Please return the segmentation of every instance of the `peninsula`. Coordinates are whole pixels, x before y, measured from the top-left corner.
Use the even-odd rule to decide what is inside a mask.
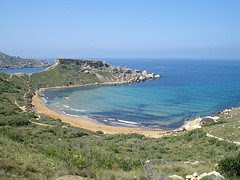
[[[4,53],[0,52],[0,69],[8,69],[25,68],[30,68],[43,67],[47,67],[51,65],[48,61],[44,60],[40,60],[30,59],[13,56],[8,55]]]
[[[37,90],[40,88],[44,88],[64,86],[75,86],[91,84],[123,84],[133,83],[138,82],[142,82],[148,80],[152,80],[161,76],[159,74],[151,73],[149,74],[145,69],[142,73],[140,70],[137,70],[126,67],[115,66],[111,65],[105,61],[101,61],[77,59],[67,59],[57,58],[55,64],[44,71],[39,73],[35,73],[31,75],[31,85],[33,89]]]

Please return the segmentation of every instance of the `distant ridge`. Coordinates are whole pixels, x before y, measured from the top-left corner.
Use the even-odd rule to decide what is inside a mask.
[[[4,53],[0,52],[0,69],[9,69],[22,68],[26,68],[43,67],[47,67],[51,65],[48,61],[44,60],[39,60],[24,58],[13,56],[8,55]]]

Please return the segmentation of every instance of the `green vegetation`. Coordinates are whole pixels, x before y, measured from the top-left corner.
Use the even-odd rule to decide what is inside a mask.
[[[222,115],[220,123],[211,125],[197,130],[175,134],[156,139],[137,134],[119,135],[106,135],[101,132],[93,132],[71,126],[62,122],[43,115],[39,116],[33,112],[30,104],[33,91],[41,87],[57,86],[69,84],[96,82],[98,79],[94,76],[75,71],[74,67],[63,66],[59,66],[40,73],[30,75],[12,76],[0,73],[0,179],[20,179],[24,178],[37,179],[45,179],[58,177],[64,175],[76,175],[90,178],[103,179],[151,179],[165,177],[175,174],[185,177],[188,174],[208,172],[215,170],[219,170],[229,177],[233,175],[239,176],[239,155],[232,157],[232,154],[239,153],[239,148],[236,144],[225,141],[220,141],[216,138],[208,137],[207,133],[230,140],[239,140],[239,133],[235,128],[240,126],[238,119],[240,110],[235,110],[226,115]],[[234,133],[231,134],[225,134],[230,131]],[[26,110],[20,108],[24,106]]]
[[[240,177],[240,153],[238,153],[238,154],[230,156],[220,161],[219,166],[220,168],[227,176],[232,177]]]
[[[67,86],[81,84],[85,84],[97,82],[100,82],[98,78],[97,78],[95,74],[85,74],[81,71],[80,71],[79,67],[74,66],[70,65],[65,65],[59,64],[53,68],[43,71],[39,73],[34,73],[31,77],[30,84],[32,88],[33,89],[37,89],[45,87],[46,87]]]
[[[28,59],[12,56],[5,54],[0,52],[0,69],[13,68],[19,68],[30,67],[28,68],[35,67],[39,67],[48,66],[50,65],[47,61],[43,60],[38,60]]]
[[[224,115],[224,117],[219,119],[217,124],[214,124],[214,128],[210,126],[208,127],[206,127],[206,131],[210,133],[215,136],[223,138],[227,140],[240,142],[240,110],[239,108],[235,108],[228,114]]]

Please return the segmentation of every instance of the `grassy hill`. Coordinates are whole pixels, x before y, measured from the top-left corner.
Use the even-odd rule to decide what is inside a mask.
[[[0,179],[43,179],[56,178],[63,175],[75,175],[83,177],[98,179],[157,179],[166,178],[171,175],[176,174],[184,177],[189,174],[208,172],[215,170],[232,179],[237,179],[240,174],[229,173],[229,169],[235,173],[233,166],[239,167],[236,163],[232,166],[227,157],[239,154],[239,147],[230,140],[239,141],[239,132],[235,129],[240,127],[240,109],[235,109],[227,114],[223,114],[217,124],[211,124],[201,129],[188,132],[183,132],[156,139],[152,138],[148,138],[138,134],[118,135],[106,135],[101,132],[93,132],[74,127],[46,116],[35,114],[32,109],[30,104],[33,90],[43,87],[66,85],[69,81],[71,76],[71,82],[76,83],[84,83],[100,81],[97,77],[90,74],[86,74],[76,71],[76,67],[64,66],[61,65],[43,72],[30,75],[15,75],[11,76],[0,72]],[[208,134],[223,138],[225,140],[219,140],[213,137],[209,137]]]
[[[34,67],[45,67],[50,65],[47,61],[43,60],[37,60],[29,59],[18,57],[8,55],[0,52],[0,69],[18,68],[22,68],[27,67],[31,68]]]

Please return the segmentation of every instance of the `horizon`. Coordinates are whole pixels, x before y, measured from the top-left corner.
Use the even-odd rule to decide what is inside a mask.
[[[240,2],[232,0],[224,0],[220,1],[216,0],[210,1],[204,0],[200,2],[189,0],[179,2],[151,0],[151,2],[139,1],[128,1],[114,2],[106,0],[100,2],[95,0],[87,1],[78,1],[74,0],[70,1],[35,1],[25,0],[20,2],[15,0],[9,1],[4,0],[0,2],[2,9],[0,13],[1,20],[4,25],[1,29],[0,51],[10,55],[31,58],[45,58],[66,57],[116,59],[186,59],[225,59],[240,60],[240,24],[237,22],[240,17],[240,13],[238,9]]]

